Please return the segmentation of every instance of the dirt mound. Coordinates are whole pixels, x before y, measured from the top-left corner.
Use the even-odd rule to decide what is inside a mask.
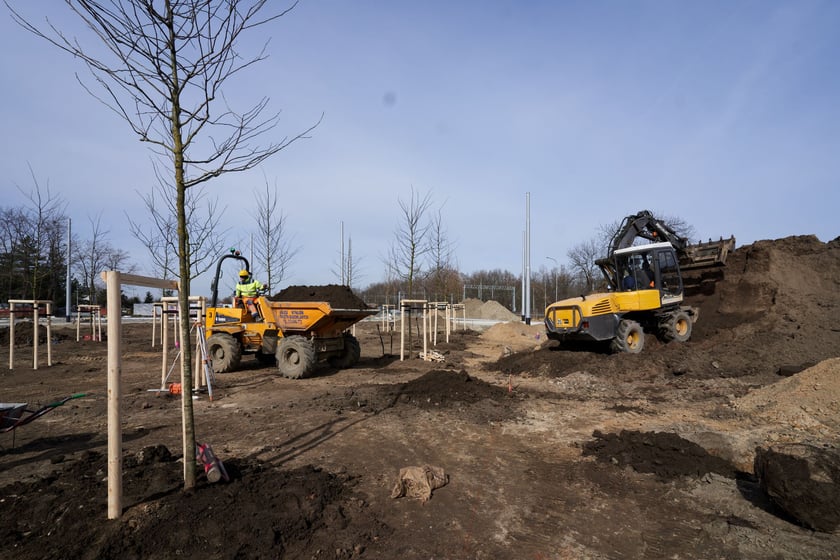
[[[475,298],[470,298],[463,301],[465,308],[465,314],[468,319],[494,320],[503,321],[513,321],[518,319],[518,316],[494,300],[483,301]]]
[[[619,466],[631,466],[636,472],[653,473],[661,480],[669,480],[680,477],[698,478],[712,472],[731,478],[735,477],[735,468],[724,460],[710,454],[703,448],[672,433],[658,432],[641,432],[623,429],[620,433],[604,434],[599,431],[593,433],[594,440],[583,445],[583,455],[595,456],[599,461],[613,463]]]
[[[754,418],[759,418],[773,425],[794,426],[820,428],[827,436],[840,434],[840,418],[837,413],[840,408],[840,358],[834,358],[822,362],[793,376],[781,380],[771,385],[756,389],[733,402],[733,408]]]
[[[15,324],[14,342],[16,346],[33,346],[34,338],[34,323],[25,321]],[[0,329],[0,345],[6,346],[9,344],[10,330],[7,326]],[[52,342],[58,342],[71,339],[66,333],[58,332],[53,328],[51,332]],[[41,325],[38,330],[38,340],[39,344],[46,344],[47,340],[47,331],[45,325]]]
[[[457,410],[460,419],[476,423],[498,422],[515,418],[521,414],[516,406],[522,395],[509,393],[505,388],[493,385],[469,375],[465,371],[443,370],[432,370],[406,383],[383,385],[367,385],[349,389],[339,397],[332,400],[337,413],[341,413],[347,409],[375,413],[391,410],[398,414],[402,413],[401,409],[406,408],[428,410]]]
[[[725,267],[712,272],[686,273],[687,303],[699,306],[702,312],[694,334],[706,335],[721,329],[741,328],[745,323],[756,323],[765,328],[774,328],[776,323],[809,323],[816,327],[830,330],[837,327],[831,319],[840,308],[840,238],[824,244],[814,236],[793,236],[773,241],[765,240],[741,247],[731,254]],[[701,287],[692,290],[699,276],[704,279]]]
[[[368,305],[360,298],[354,294],[348,286],[338,285],[304,286],[299,285],[288,287],[272,296],[272,301],[307,302],[328,302],[333,309],[367,309]]]
[[[124,466],[124,501],[128,509],[123,519],[102,530],[106,517],[106,459],[98,452],[85,452],[78,460],[62,465],[50,477],[27,483],[16,483],[2,489],[4,517],[12,522],[3,525],[4,534],[0,534],[0,554],[8,558],[138,558],[184,556],[210,558],[263,558],[270,551],[271,557],[296,558],[310,557],[314,550],[329,550],[331,559],[356,557],[377,537],[378,523],[368,518],[363,500],[347,500],[352,495],[351,480],[308,466],[286,471],[255,461],[231,459],[224,462],[232,481],[211,485],[201,478],[194,492],[187,496],[183,495],[183,466],[164,446],[156,446],[125,459]],[[29,502],[32,495],[51,496],[49,509],[32,508]],[[365,529],[358,528],[353,518],[364,520]]]
[[[464,371],[433,370],[405,384],[401,385],[399,389],[401,402],[409,402],[422,408],[445,408],[463,404],[472,404],[487,399],[500,401],[506,399],[508,394],[503,388],[491,385],[481,380],[471,377]]]

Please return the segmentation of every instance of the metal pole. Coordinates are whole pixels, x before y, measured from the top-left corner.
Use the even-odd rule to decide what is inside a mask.
[[[526,192],[526,199],[526,253],[525,257],[526,263],[526,284],[527,288],[525,296],[526,297],[525,324],[530,325],[531,321],[531,297],[530,246],[530,192]]]
[[[67,245],[66,268],[66,288],[65,315],[67,324],[71,321],[71,272],[70,268],[71,258],[71,219],[68,218],[67,229]]]
[[[526,257],[525,257],[527,249],[525,238],[525,233],[523,230],[522,260],[522,277],[521,286],[522,290],[521,297],[521,318],[524,323],[525,319],[525,315],[526,299],[525,295],[527,290],[526,287]]]

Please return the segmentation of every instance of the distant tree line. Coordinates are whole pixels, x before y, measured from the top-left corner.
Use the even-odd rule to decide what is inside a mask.
[[[28,202],[20,206],[6,207],[0,206],[0,297],[4,302],[13,299],[52,301],[56,310],[66,307],[66,284],[68,266],[71,273],[71,306],[81,303],[99,304],[105,301],[103,284],[98,276],[102,270],[119,269],[130,273],[134,268],[129,262],[128,253],[111,245],[98,217],[89,219],[89,235],[82,237],[72,234],[72,239],[68,239],[68,217],[65,213],[66,204],[60,196],[53,195],[47,187],[41,188],[32,172],[34,187],[28,192],[22,190]],[[68,263],[68,241],[71,246],[71,256]],[[123,296],[126,304],[131,303]]]

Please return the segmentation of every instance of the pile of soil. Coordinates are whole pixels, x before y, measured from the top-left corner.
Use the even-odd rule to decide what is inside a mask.
[[[302,302],[328,302],[333,309],[349,309],[353,310],[368,309],[368,305],[360,298],[354,294],[348,286],[338,285],[329,285],[311,286],[298,285],[290,286],[270,297],[273,301]]]
[[[33,346],[35,335],[34,323],[30,321],[21,321],[15,323],[14,342],[15,346]],[[55,329],[51,329],[52,342],[59,342],[67,340],[71,338],[67,333],[59,331]],[[8,346],[10,334],[10,330],[7,326],[0,330],[0,345]],[[46,344],[47,340],[47,330],[46,325],[41,324],[38,330],[38,340],[39,344]]]
[[[510,393],[506,388],[490,384],[463,371],[433,369],[406,383],[378,385],[363,385],[346,390],[341,396],[333,399],[331,405],[338,414],[348,410],[359,410],[377,414],[387,411],[400,415],[412,413],[402,409],[420,409],[426,411],[456,410],[461,420],[476,423],[501,422],[519,417],[521,413],[515,405],[523,395]]]
[[[495,300],[482,301],[474,298],[468,298],[462,302],[465,307],[465,316],[469,319],[473,319],[503,321],[514,321],[520,318]]]
[[[673,433],[655,432],[641,432],[630,430],[623,430],[619,433],[605,434],[597,430],[593,434],[593,440],[583,445],[583,456],[595,456],[599,461],[611,463],[620,466],[629,466],[638,472],[652,473],[658,478],[666,481],[682,477],[698,478],[713,472],[733,479],[737,471],[733,465],[722,459],[708,453],[704,448]]]

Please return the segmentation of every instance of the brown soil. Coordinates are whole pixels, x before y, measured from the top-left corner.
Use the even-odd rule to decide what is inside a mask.
[[[310,379],[289,380],[249,357],[238,372],[217,376],[212,401],[204,393],[194,400],[197,440],[210,444],[228,469],[231,480],[211,485],[201,473],[195,490],[184,493],[179,398],[151,390],[161,386],[161,348],[151,348],[151,324],[124,324],[122,345],[124,481],[122,518],[107,521],[106,344],[69,338],[53,343],[53,366],[31,370],[31,347],[16,347],[14,370],[0,370],[0,402],[27,402],[32,410],[79,391],[88,393],[0,437],[0,558],[193,558],[527,559],[630,558],[836,559],[840,534],[808,530],[773,505],[751,472],[757,446],[789,442],[840,448],[840,327],[840,239],[824,244],[812,237],[794,237],[739,247],[714,283],[708,276],[692,278],[690,304],[702,309],[690,342],[666,345],[650,337],[642,355],[611,355],[598,348],[562,348],[546,340],[541,325],[503,322],[483,332],[457,330],[434,348],[445,361],[423,361],[416,340],[405,361],[399,361],[399,336],[373,320],[355,326],[363,357],[356,368],[340,371],[324,366]],[[402,467],[427,465],[443,468],[450,480],[427,501],[389,497]]]
[[[297,286],[289,286],[271,297],[272,301],[313,302],[324,301],[329,303],[332,308],[337,309],[366,309],[368,306],[346,286],[336,285],[308,286],[295,285]]]

